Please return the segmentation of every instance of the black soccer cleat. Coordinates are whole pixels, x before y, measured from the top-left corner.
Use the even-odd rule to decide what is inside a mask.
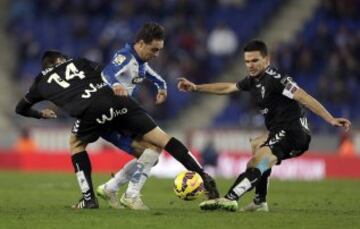
[[[206,173],[205,172],[202,176],[203,182],[204,182],[204,186],[206,190],[206,193],[208,197],[208,199],[215,199],[220,197],[218,196],[220,196],[216,186],[215,180],[209,175]]]
[[[79,202],[73,205],[72,206],[73,209],[98,209],[99,207],[99,206],[97,198],[94,198],[88,201],[87,201],[83,198],[82,198],[78,201]]]

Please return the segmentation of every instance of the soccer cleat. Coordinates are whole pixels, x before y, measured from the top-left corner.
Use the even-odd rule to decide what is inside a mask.
[[[264,202],[257,204],[253,202],[251,202],[251,203],[244,207],[240,209],[240,211],[257,212],[268,212],[269,210],[268,206],[266,202]]]
[[[96,194],[103,199],[108,203],[110,207],[117,209],[124,209],[124,208],[120,203],[117,194],[117,192],[108,190],[106,190],[105,184],[98,186],[96,190]]]
[[[219,199],[218,200],[218,206],[222,209],[229,211],[237,211],[238,209],[238,204],[236,200],[232,200],[225,198],[221,198]]]
[[[209,200],[219,198],[219,193],[217,189],[216,184],[214,180],[211,176],[206,173],[204,173],[202,177],[203,178],[204,186],[206,190],[206,195],[207,195]]]
[[[130,209],[135,210],[149,210],[149,207],[145,205],[141,199],[140,194],[139,196],[131,197],[127,197],[125,193],[121,196],[121,197],[120,201],[122,205]]]
[[[203,202],[199,205],[202,210],[210,210],[223,209],[229,211],[237,211],[238,207],[238,204],[236,200],[232,200],[224,198],[217,198],[219,199],[214,199],[205,201]]]
[[[218,203],[218,199],[209,199],[211,200],[203,201],[202,204],[201,202],[199,206],[201,210],[215,210],[219,208]]]
[[[87,201],[83,198],[82,198],[78,201],[79,202],[71,206],[71,208],[76,209],[98,209],[99,207],[99,205],[97,199],[95,198],[88,201]]]

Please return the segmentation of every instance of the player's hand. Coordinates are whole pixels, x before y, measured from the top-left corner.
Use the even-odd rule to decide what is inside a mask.
[[[196,91],[196,84],[194,84],[194,83],[190,81],[185,78],[178,78],[178,85],[177,83],[178,90],[179,90],[183,92],[191,92]]]
[[[120,96],[126,96],[124,97],[128,96],[128,93],[125,87],[120,84],[115,84],[117,85],[112,86],[113,91],[115,95]]]
[[[40,111],[41,113],[42,118],[45,119],[53,119],[57,118],[57,116],[55,112],[53,110],[49,109],[44,109]]]
[[[162,89],[158,91],[156,98],[156,104],[160,104],[164,102],[166,100],[167,96],[167,91],[163,89]]]
[[[330,122],[332,126],[338,127],[342,127],[347,131],[349,130],[351,126],[351,122],[348,120],[344,118],[335,118]]]

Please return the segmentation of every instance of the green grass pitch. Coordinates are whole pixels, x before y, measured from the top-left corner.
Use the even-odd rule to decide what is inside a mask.
[[[277,181],[273,179],[271,183],[268,203],[270,208],[270,213],[246,213],[238,212],[234,213],[221,211],[203,212],[198,207],[199,201],[186,202],[176,198],[172,190],[173,185],[172,180],[150,178],[143,191],[143,200],[152,210],[144,212],[127,210],[117,210],[108,208],[105,202],[100,200],[100,210],[72,210],[69,206],[77,200],[80,196],[75,176],[70,173],[61,174],[57,173],[25,173],[0,171],[0,228],[8,229],[45,228],[116,228],[133,229],[145,228],[149,229],[158,228],[204,228],[208,229],[219,228],[277,228],[337,228],[360,228],[360,180],[349,180],[341,181],[335,180],[304,182]],[[220,192],[224,193],[233,181],[217,179]],[[103,174],[94,174],[94,182],[97,186],[109,178]],[[239,202],[241,207],[250,201],[253,194],[249,193]]]

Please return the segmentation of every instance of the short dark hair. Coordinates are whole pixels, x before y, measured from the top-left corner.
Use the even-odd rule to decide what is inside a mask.
[[[135,39],[135,43],[140,41],[141,40],[142,40],[147,44],[151,43],[154,40],[164,40],[165,34],[165,32],[163,26],[153,22],[148,22],[150,23],[145,23],[138,31],[136,34]]]
[[[266,56],[268,55],[268,51],[267,46],[264,41],[258,40],[252,40],[245,44],[243,51],[245,52],[258,51],[260,52],[262,56]]]
[[[41,59],[42,67],[44,69],[49,68],[55,66],[57,59],[60,58],[68,59],[66,55],[65,55],[59,51],[55,50],[48,50],[44,52]]]

